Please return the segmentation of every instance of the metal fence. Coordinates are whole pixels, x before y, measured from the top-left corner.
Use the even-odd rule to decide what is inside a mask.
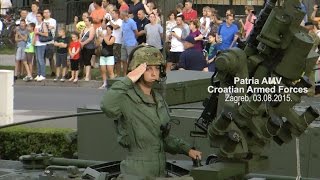
[[[60,23],[70,24],[73,22],[74,16],[81,16],[82,13],[88,10],[89,4],[92,2],[89,0],[43,0],[41,9],[46,8],[44,7],[49,7],[52,12],[52,16]],[[200,15],[202,11],[202,7],[208,5],[216,8],[221,13],[231,6],[235,9],[237,14],[243,14],[243,5],[248,5],[261,6],[265,0],[194,0],[194,6],[198,11]],[[185,0],[154,0],[161,9],[164,15],[170,11],[170,10],[174,10],[177,3],[181,2],[182,4]],[[23,0],[14,0],[13,6],[19,9],[22,8],[26,8],[30,11],[30,6],[32,1]],[[116,3],[116,0],[110,0],[110,2]]]
[[[200,4],[215,5],[254,5],[259,6],[264,4],[264,0],[196,0],[194,1],[196,4]]]

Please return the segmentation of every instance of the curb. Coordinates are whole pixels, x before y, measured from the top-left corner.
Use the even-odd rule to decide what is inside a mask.
[[[98,88],[102,85],[102,81],[91,80],[88,82],[89,81],[80,80],[76,83],[66,81],[64,82],[56,81],[56,82],[50,79],[47,79],[41,82],[33,81],[26,82],[22,80],[16,80],[14,84],[14,86],[43,86],[60,87],[77,87],[94,88]]]

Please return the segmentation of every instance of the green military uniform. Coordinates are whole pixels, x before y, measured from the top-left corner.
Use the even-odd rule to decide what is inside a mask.
[[[152,90],[152,96],[145,95],[137,84],[132,82],[127,76],[124,79],[113,84],[111,88],[106,93],[101,104],[101,108],[109,119],[117,119],[118,121],[117,127],[118,141],[121,146],[128,149],[129,153],[126,159],[121,162],[121,173],[125,175],[132,175],[142,177],[164,177],[166,162],[165,151],[174,154],[187,154],[192,147],[185,142],[168,134],[164,134],[160,129],[161,125],[168,123],[170,118],[167,106],[164,100],[160,94]]]

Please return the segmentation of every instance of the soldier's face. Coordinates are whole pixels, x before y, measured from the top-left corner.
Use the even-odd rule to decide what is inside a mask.
[[[144,78],[145,83],[149,83],[153,84],[152,83],[157,81],[158,79],[159,81],[160,73],[160,67],[158,66],[147,66],[146,70],[143,75],[144,77]]]

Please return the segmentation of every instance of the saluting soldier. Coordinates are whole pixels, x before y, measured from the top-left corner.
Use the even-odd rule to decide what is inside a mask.
[[[201,152],[192,149],[190,145],[184,141],[169,134],[170,121],[169,110],[162,96],[152,88],[153,84],[158,82],[161,78],[165,78],[165,61],[160,51],[154,47],[141,45],[133,50],[129,57],[129,73],[124,79],[113,84],[111,88],[106,92],[101,103],[101,108],[109,119],[117,120],[118,143],[129,151],[127,158],[121,162],[121,174],[118,179],[142,179],[146,177],[165,177],[166,157],[165,151],[174,154],[184,154],[189,156],[194,159],[201,158]]]

